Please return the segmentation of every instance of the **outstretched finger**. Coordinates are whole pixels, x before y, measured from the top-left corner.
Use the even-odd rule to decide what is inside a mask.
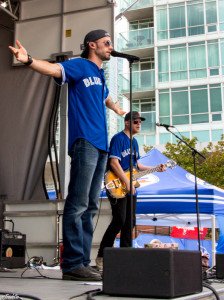
[[[17,49],[11,46],[9,46],[9,50],[10,49],[12,53],[16,53],[17,51]]]
[[[22,44],[18,41],[20,40],[16,40],[16,46],[17,44],[18,48],[22,48]]]

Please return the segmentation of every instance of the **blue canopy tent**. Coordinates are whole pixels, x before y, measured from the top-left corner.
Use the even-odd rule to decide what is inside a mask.
[[[165,222],[167,227],[180,224],[179,220],[175,220],[174,216],[181,214],[183,214],[183,216],[195,214],[196,219],[196,206],[195,185],[194,176],[179,166],[177,166],[173,169],[168,169],[163,173],[158,172],[146,175],[139,179],[140,186],[137,190],[137,208],[136,213],[139,215],[148,215],[144,219],[145,223],[149,215],[153,214],[155,218],[150,218],[150,222],[152,219],[151,225],[155,219],[158,220],[157,214],[160,214],[162,222],[154,222],[153,226],[162,226]],[[213,216],[217,219],[220,230],[220,237],[216,251],[224,254],[224,190],[216,187],[202,180],[197,179],[198,189],[199,213],[208,215]],[[139,160],[145,165],[154,166],[162,163],[166,163],[169,159],[158,150],[154,148]],[[169,218],[165,221],[164,215],[169,215]],[[215,228],[213,228],[213,234],[215,237]],[[216,252],[213,246],[213,254]],[[170,220],[170,216],[173,216],[172,221]],[[183,218],[184,221],[186,225],[186,219]],[[215,227],[213,222],[211,227]],[[148,225],[151,223],[147,221]],[[215,260],[213,256],[213,261]]]
[[[167,169],[166,172],[147,175],[143,177],[139,180],[141,186],[138,190],[138,200],[137,213],[170,213],[174,214],[179,213],[181,214],[196,213],[195,196],[195,187],[194,176],[179,166],[177,166],[173,169]],[[224,190],[216,187],[202,180],[198,179],[197,181],[198,185],[198,191],[199,207],[200,213],[217,215],[224,215]],[[154,148],[140,159],[141,163],[151,166],[157,165],[162,163],[166,163],[169,159],[159,151]]]

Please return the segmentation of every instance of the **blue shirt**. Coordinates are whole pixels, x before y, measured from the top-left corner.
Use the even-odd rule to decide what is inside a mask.
[[[123,170],[125,170],[129,169],[130,165],[130,138],[122,131],[116,134],[115,134],[111,140],[110,145],[109,158],[116,158],[118,159]],[[140,158],[139,153],[139,148],[137,140],[134,137],[132,140],[132,152],[133,166],[137,166],[137,160]]]
[[[104,72],[103,69],[99,69],[96,64],[86,59],[78,58],[68,60],[59,64],[62,70],[62,81],[56,80],[59,84],[68,83],[68,114],[69,134],[68,149],[70,153],[73,143],[79,138],[84,138],[94,146],[101,150],[108,151],[108,139],[107,132],[106,113],[105,100],[108,96],[109,92],[105,82]]]

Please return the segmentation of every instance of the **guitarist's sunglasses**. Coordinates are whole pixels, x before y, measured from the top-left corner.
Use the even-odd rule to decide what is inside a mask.
[[[134,119],[133,124],[141,124],[142,121],[140,120],[135,120]]]

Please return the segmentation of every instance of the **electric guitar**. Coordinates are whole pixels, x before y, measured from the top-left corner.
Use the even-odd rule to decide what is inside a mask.
[[[127,192],[126,185],[111,171],[109,171],[105,173],[104,182],[105,180],[105,187],[106,189],[112,197],[117,199],[122,198],[123,198],[127,195],[128,191]],[[142,177],[145,175],[155,172],[159,171],[160,165],[157,166],[148,170],[140,171],[135,168],[133,168],[132,176],[133,184],[135,188],[138,188],[140,185],[137,179]],[[164,164],[166,168],[170,168],[172,169],[176,166],[176,162],[172,161],[174,160],[170,160]],[[128,179],[130,179],[130,170],[126,170],[128,171],[125,171],[125,174]]]

